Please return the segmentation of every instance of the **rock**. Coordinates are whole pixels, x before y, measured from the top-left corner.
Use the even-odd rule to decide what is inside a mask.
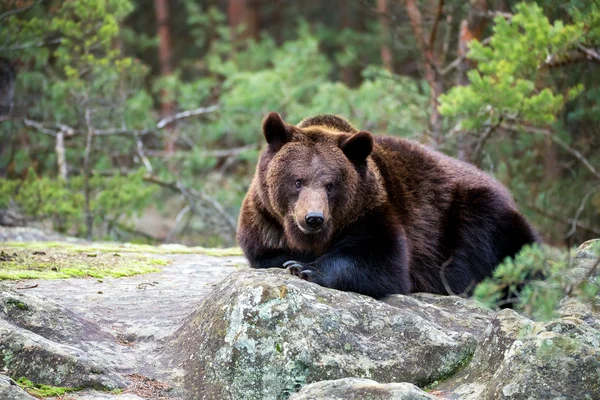
[[[345,378],[336,380],[323,381],[311,384],[304,387],[297,393],[292,395],[288,400],[363,400],[367,399],[372,400],[432,400],[437,398],[428,394],[412,384],[408,383],[397,383],[381,384],[373,380],[352,378]]]
[[[0,356],[1,354],[0,366],[12,376],[23,376],[38,384],[44,384],[53,386],[76,387],[95,387],[109,390],[125,387],[124,381],[118,376],[99,364],[92,362],[83,350],[53,342],[33,333],[10,324],[4,320],[0,320]]]
[[[0,303],[3,319],[19,327],[30,331],[51,340],[61,343],[82,347],[87,350],[85,343],[114,341],[113,336],[103,330],[96,324],[48,299],[42,299],[5,288],[0,285]]]
[[[125,387],[124,380],[107,366],[110,362],[99,364],[98,360],[106,360],[98,354],[104,351],[111,352],[107,342],[115,341],[111,335],[103,331],[96,325],[68,310],[60,307],[53,302],[3,289],[0,293],[0,303],[2,307],[0,314],[0,366],[12,376],[25,377],[37,384],[71,387],[93,387],[111,390]],[[93,361],[91,355],[98,355]]]
[[[559,312],[561,317],[548,322],[535,322],[524,317],[511,310],[503,310],[492,320],[469,365],[450,380],[442,383],[436,388],[449,396],[467,400],[506,399],[516,400],[569,399],[600,399],[600,313],[588,304],[584,304],[573,298],[565,298],[562,303]],[[575,260],[575,265],[570,272],[578,279],[582,278],[597,259],[589,255],[589,243],[582,245]]]
[[[143,398],[136,395],[126,393],[117,395],[105,393],[94,391],[85,392],[77,392],[69,394],[69,399],[84,400],[144,400]]]
[[[216,286],[214,291],[201,302],[197,309],[174,335],[169,347],[173,349],[171,360],[174,368],[181,368],[183,383],[189,399],[265,399],[286,398],[306,384],[319,381],[353,377],[373,379],[380,382],[407,382],[423,386],[448,377],[469,360],[475,349],[477,339],[463,327],[459,317],[452,322],[449,313],[444,314],[447,319],[442,326],[423,318],[422,309],[435,306],[411,298],[412,307],[398,308],[362,295],[329,289],[299,279],[282,270],[252,270],[245,269],[234,273]]]
[[[20,387],[9,377],[5,375],[0,374],[0,399],[5,400],[35,400],[36,398],[30,395]]]

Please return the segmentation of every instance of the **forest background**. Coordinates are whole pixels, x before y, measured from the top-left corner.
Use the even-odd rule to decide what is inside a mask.
[[[347,117],[358,128],[414,139],[490,172],[511,190],[520,208],[549,244],[574,245],[600,234],[600,2],[596,0],[547,1],[473,0],[171,0],[5,0],[0,3],[0,224],[36,223],[75,236],[100,239],[216,246],[232,246],[240,203],[249,185],[262,143],[261,120],[268,111],[278,111],[290,124],[317,113],[332,113]]]

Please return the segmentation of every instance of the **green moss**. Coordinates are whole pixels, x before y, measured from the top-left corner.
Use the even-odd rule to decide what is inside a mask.
[[[82,388],[58,387],[45,385],[35,384],[26,378],[22,377],[16,380],[17,384],[31,395],[40,398],[62,396],[69,393],[82,390]]]
[[[417,382],[416,385],[420,387],[423,391],[429,392],[435,389],[438,385],[454,376],[471,362],[474,354],[474,348],[467,356],[463,358],[455,368],[451,371],[438,377],[435,381],[426,383],[422,382]]]
[[[240,256],[244,254],[239,247],[227,248],[217,248],[189,247],[182,245],[173,244],[157,246],[140,244],[99,243],[81,244],[58,242],[7,242],[2,245],[2,248],[6,248],[17,249],[21,248],[42,250],[55,249],[69,250],[73,252],[83,252],[92,253],[96,252],[135,253],[166,254],[201,254],[211,256],[223,257],[230,256]]]
[[[130,253],[121,254],[110,251],[103,252],[97,250],[93,251],[88,247],[82,245],[80,249],[69,244],[63,247],[58,246],[40,247],[41,243],[28,243],[31,247],[24,246],[10,247],[12,245],[3,245],[13,256],[7,261],[0,261],[0,280],[43,279],[60,279],[78,277],[91,277],[96,278],[113,277],[117,278],[159,271],[158,266],[167,264],[168,260],[152,258],[145,255]]]
[[[28,311],[29,309],[29,307],[24,303],[16,299],[11,298],[7,298],[5,301],[5,305],[8,306],[12,306],[24,311]]]
[[[569,357],[580,352],[584,345],[579,341],[563,335],[559,335],[555,337],[546,339],[541,342],[539,347],[537,350],[537,357],[545,362],[550,363],[565,357]]]

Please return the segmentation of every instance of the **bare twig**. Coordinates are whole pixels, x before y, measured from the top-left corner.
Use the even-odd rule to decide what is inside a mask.
[[[451,257],[443,263],[440,267],[440,275],[444,286],[446,291],[449,295],[456,295],[453,291],[448,282],[445,275],[445,268],[453,262],[453,257]]]
[[[178,113],[172,116],[166,117],[162,119],[157,123],[156,127],[160,130],[169,124],[178,120],[186,118],[193,116],[205,114],[215,111],[219,109],[219,105],[214,105],[207,107],[203,107]]]
[[[494,124],[489,125],[484,132],[478,139],[476,146],[473,152],[472,159],[474,161],[475,165],[479,165],[480,160],[485,144],[491,135],[502,123],[503,117],[502,119],[502,115],[498,120],[498,122]]]
[[[494,18],[498,16],[502,17],[508,20],[510,20],[513,18],[513,14],[507,12],[497,11],[491,11],[487,10],[489,11],[476,11],[475,13],[476,15],[488,18]]]
[[[507,123],[501,124],[501,128],[511,131],[516,132],[524,132],[544,135],[549,137],[557,144],[576,158],[596,177],[600,179],[600,172],[578,151],[574,149],[560,139],[549,130],[544,128],[539,128],[535,127],[511,124]]]
[[[42,41],[27,43],[12,46],[4,47],[0,47],[0,51],[12,51],[23,50],[31,48],[35,48],[44,47],[49,45],[58,44],[62,42],[63,38],[57,38],[55,39],[51,39]]]
[[[587,48],[581,45],[578,45],[578,49],[579,49],[587,55],[589,59],[594,59],[592,60],[600,61],[600,55],[597,51],[593,49]]]
[[[177,229],[183,218],[188,214],[191,209],[191,205],[187,205],[179,211],[176,217],[174,226],[173,227],[168,233],[164,241],[166,243],[171,243],[174,237],[178,230],[179,229]]]
[[[30,9],[35,6],[42,1],[38,0],[33,2],[29,5],[4,12],[4,13],[0,14],[0,20],[1,20],[10,16],[13,15],[24,12]]]
[[[57,157],[57,160],[59,175],[62,179],[67,180],[67,169],[68,171],[66,160],[64,141],[64,133],[60,130],[56,135],[56,140],[55,149]]]
[[[598,257],[596,261],[581,280],[576,283],[572,285],[569,285],[566,290],[566,295],[568,296],[572,294],[574,289],[580,287],[594,275],[600,264],[600,257]]]
[[[579,206],[573,219],[572,218],[571,228],[564,237],[566,238],[571,237],[576,231],[578,221],[581,214],[582,213],[589,198],[592,194],[600,189],[600,185],[593,188],[586,193],[581,201]]]
[[[141,139],[139,134],[135,134],[138,155],[142,161],[146,169],[151,176],[153,173],[153,167],[145,153],[143,143]]]
[[[456,69],[467,56],[466,54],[463,56],[458,57],[454,60],[444,68],[439,71],[440,75],[444,76],[450,72],[454,69]],[[481,44],[485,46],[489,44],[491,40],[491,36],[481,41]]]
[[[541,215],[549,219],[566,224],[570,225],[575,223],[576,227],[583,230],[587,231],[597,236],[600,236],[600,229],[590,226],[585,224],[580,221],[575,221],[574,219],[554,214],[546,210],[541,209],[534,205],[525,203],[522,203],[524,207],[525,207],[536,213]]]
[[[154,176],[147,176],[143,179],[148,182],[156,184],[163,187],[182,194],[186,199],[191,208],[191,211],[197,214],[199,212],[196,208],[196,199],[199,199],[210,205],[221,217],[222,219],[231,230],[235,231],[236,227],[236,221],[228,214],[226,212],[220,203],[218,203],[215,199],[203,192],[199,192],[189,188],[180,182],[169,182],[161,180]]]
[[[56,132],[43,126],[42,124],[36,121],[30,120],[26,118],[23,121],[25,126],[35,129],[38,131],[47,135],[56,136]]]
[[[95,136],[99,136],[122,135],[132,135],[136,136],[145,135],[151,132],[152,131],[144,130],[140,131],[127,129],[125,128],[115,128],[113,129],[95,130],[94,133]]]

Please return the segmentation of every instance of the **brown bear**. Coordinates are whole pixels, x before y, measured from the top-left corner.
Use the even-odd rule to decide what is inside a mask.
[[[359,131],[340,116],[322,115],[306,119],[296,126],[286,124],[277,113],[271,113],[263,120],[263,132],[268,145],[260,156],[255,175],[241,209],[237,238],[252,268],[287,267],[293,274],[326,287],[365,294],[377,298],[396,293],[425,292],[444,294],[468,293],[476,283],[488,276],[505,257],[514,256],[523,246],[538,241],[537,235],[520,213],[506,188],[493,178],[469,164],[457,160],[412,141],[396,137],[372,135],[369,131]]]

